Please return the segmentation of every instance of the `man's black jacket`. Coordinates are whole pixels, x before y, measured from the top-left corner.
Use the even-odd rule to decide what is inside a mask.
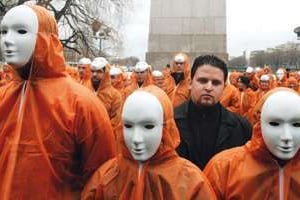
[[[248,121],[248,120],[238,115],[227,110],[221,105],[220,120],[220,125],[215,145],[215,149],[214,154],[215,154],[223,150],[242,145],[251,138],[252,130],[251,124]],[[201,162],[199,156],[197,157],[196,149],[193,146],[193,138],[191,133],[192,129],[189,124],[188,117],[188,111],[189,101],[187,101],[174,109],[174,116],[176,123],[178,130],[179,128],[181,142],[177,149],[178,154],[183,157],[189,160],[203,170],[203,165],[202,167],[200,163],[203,163],[203,161]]]

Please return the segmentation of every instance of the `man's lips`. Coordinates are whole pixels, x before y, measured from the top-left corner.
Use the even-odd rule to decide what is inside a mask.
[[[205,95],[201,95],[201,97],[208,98],[212,98],[214,96],[207,94],[203,94]]]

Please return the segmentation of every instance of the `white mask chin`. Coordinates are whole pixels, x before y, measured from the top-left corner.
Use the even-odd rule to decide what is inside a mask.
[[[146,161],[152,157],[156,152],[161,142],[162,137],[163,123],[163,109],[160,103],[156,97],[151,94],[147,92],[141,91],[136,91],[127,98],[124,104],[122,115],[124,135],[125,143],[127,147],[134,159],[140,162]]]
[[[20,5],[13,8],[6,13],[1,23],[1,36],[0,40],[1,48],[2,55],[4,56],[6,62],[14,68],[18,68],[22,67],[27,64],[31,57],[33,53],[35,47],[37,34],[38,30],[38,20],[37,16],[33,10],[29,7],[24,5]]]
[[[294,157],[298,151],[300,147],[300,96],[292,92],[286,91],[279,91],[269,96],[265,102],[262,108],[261,115],[261,125],[262,135],[265,143],[269,151],[276,157],[282,160],[288,160]]]

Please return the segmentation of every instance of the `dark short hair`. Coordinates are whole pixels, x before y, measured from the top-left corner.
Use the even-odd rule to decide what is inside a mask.
[[[226,63],[222,60],[216,56],[212,55],[205,55],[203,56],[199,56],[194,60],[191,71],[191,78],[193,79],[194,76],[196,72],[196,70],[200,67],[204,65],[210,65],[214,67],[218,68],[222,70],[224,75],[224,82],[226,82],[228,74],[228,71]]]

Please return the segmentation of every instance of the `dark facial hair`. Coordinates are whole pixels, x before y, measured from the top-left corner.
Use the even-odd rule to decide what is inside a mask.
[[[184,72],[175,72],[171,74],[171,75],[175,81],[176,85],[178,85],[178,83],[182,80],[184,80]]]
[[[97,91],[100,85],[101,81],[102,80],[92,79],[92,85],[95,91]]]

